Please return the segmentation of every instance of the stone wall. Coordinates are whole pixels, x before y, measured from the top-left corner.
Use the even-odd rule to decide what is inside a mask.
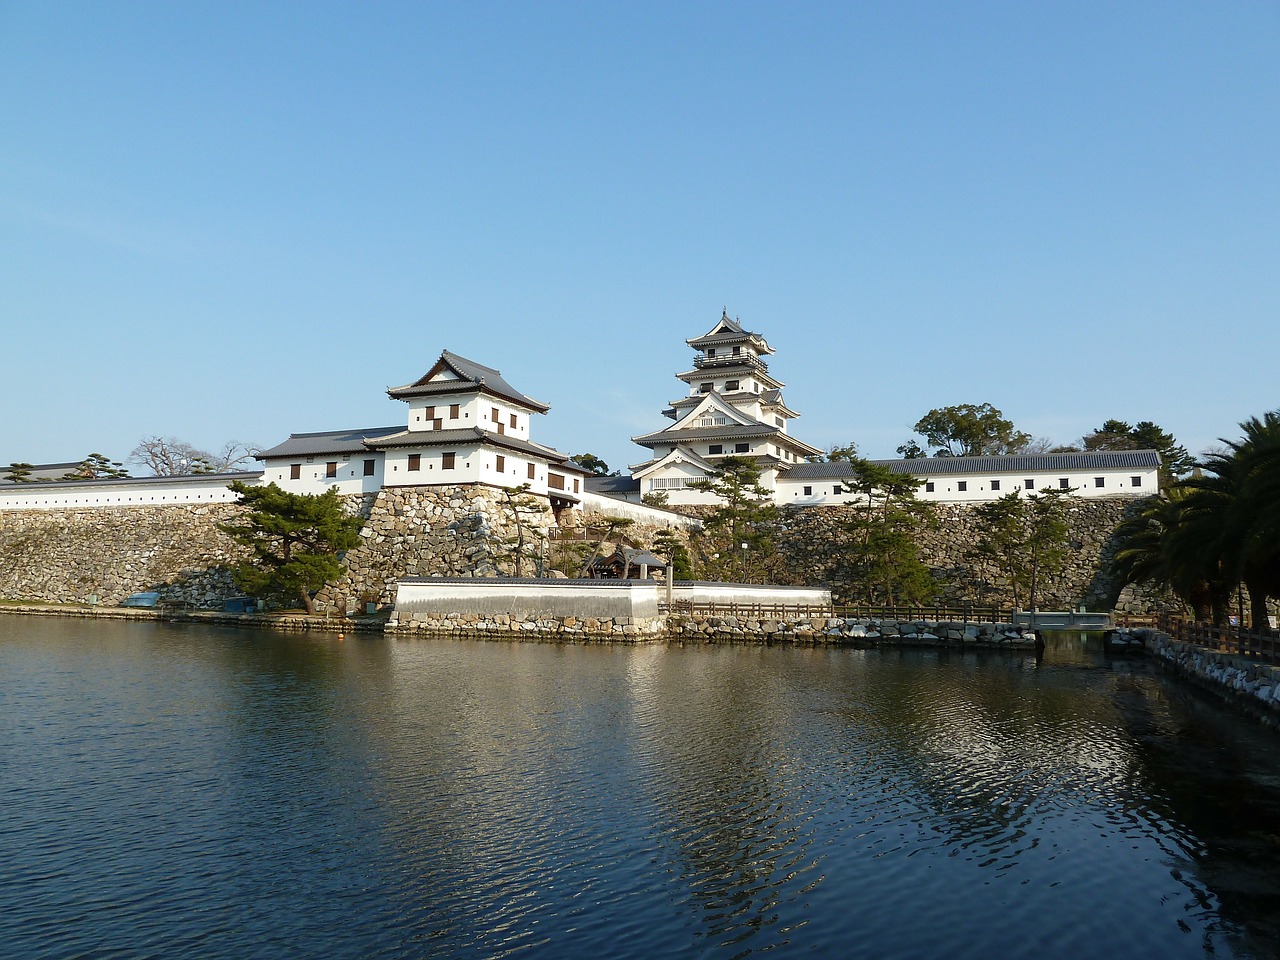
[[[1159,631],[1147,631],[1144,637],[1147,647],[1172,671],[1233,702],[1262,719],[1269,726],[1280,727],[1280,667],[1272,666],[1230,654],[1213,651],[1191,643],[1178,641]]]
[[[1084,603],[1092,609],[1111,609],[1121,594],[1121,585],[1111,582],[1102,571],[1114,550],[1113,532],[1122,520],[1141,507],[1143,500],[1117,499],[1073,500],[1068,509],[1070,558],[1063,572],[1039,587],[1037,605],[1043,609],[1072,609]],[[1012,595],[1003,573],[990,561],[973,559],[968,554],[980,534],[972,505],[929,505],[933,517],[917,535],[921,558],[939,582],[938,602],[1009,603]],[[779,541],[793,582],[828,585],[838,603],[857,599],[857,584],[851,583],[842,561],[844,550],[840,521],[853,508],[838,506],[789,511]],[[1146,614],[1171,604],[1167,598],[1130,589],[1124,598],[1126,612]]]
[[[316,596],[317,610],[363,610],[369,602],[385,608],[395,602],[396,581],[407,576],[491,577],[515,575],[518,532],[511,503],[502,490],[480,485],[449,487],[386,488],[377,493],[368,505],[360,544],[345,555],[346,571],[339,580],[326,586]],[[545,498],[524,496],[521,511],[525,540],[519,573],[529,575],[536,569],[543,538],[556,521]]]
[[[236,517],[240,508],[235,504],[212,503],[207,505],[191,504],[0,512],[0,597],[50,603],[90,603],[96,597],[102,604],[117,604],[135,591],[158,590],[164,600],[206,607],[221,605],[223,598],[237,594],[226,567],[244,557],[244,550],[215,526]]]

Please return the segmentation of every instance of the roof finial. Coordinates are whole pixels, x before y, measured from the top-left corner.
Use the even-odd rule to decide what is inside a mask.
[[[727,312],[727,305],[722,308],[722,320],[729,320]]]

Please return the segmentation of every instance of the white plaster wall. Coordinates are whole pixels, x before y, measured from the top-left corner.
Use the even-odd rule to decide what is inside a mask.
[[[1086,472],[1073,471],[1049,473],[1038,471],[1014,474],[994,475],[990,473],[921,477],[917,493],[918,499],[928,502],[957,503],[988,502],[999,498],[1016,489],[1027,493],[1024,482],[1030,478],[1036,491],[1046,488],[1058,489],[1060,479],[1066,478],[1075,496],[1086,498],[1127,496],[1143,497],[1159,493],[1158,470],[1143,468],[1108,468]],[[784,476],[777,482],[776,499],[780,505],[809,506],[842,504],[855,502],[858,498],[850,494],[836,494],[837,479],[792,480]],[[1139,477],[1139,486],[1132,485],[1132,477]],[[992,480],[999,481],[999,489],[992,489]],[[1095,481],[1100,476],[1104,486],[1096,486]],[[812,489],[810,495],[803,492],[806,485]],[[965,482],[966,490],[960,490],[960,482]],[[932,492],[926,488],[930,481],[933,485]]]
[[[444,394],[430,397],[410,398],[407,424],[409,431],[432,430],[432,421],[426,417],[427,407],[435,407],[435,419],[440,419],[443,430],[477,427],[486,431],[497,432],[497,422],[493,421],[492,410],[497,407],[504,435],[530,440],[530,412],[490,396],[471,394],[452,395]],[[459,414],[457,418],[450,417],[450,406],[455,403],[459,405]],[[516,427],[512,427],[510,421],[512,415],[516,416]]]
[[[26,510],[220,503],[235,502],[238,496],[226,487],[233,478],[253,483],[259,475],[255,472],[232,477],[224,476],[213,479],[196,476],[180,478],[143,478],[27,484],[0,484],[0,510]]]
[[[319,495],[334,486],[341,495],[373,493],[382,487],[384,460],[381,452],[371,451],[367,453],[350,454],[348,460],[339,455],[307,457],[288,459],[273,459],[265,462],[262,482],[265,485],[273,482],[290,493]],[[366,458],[374,460],[374,475],[366,477],[362,474]],[[333,478],[326,477],[327,462],[338,463],[337,477]],[[300,479],[290,479],[292,464],[300,464]]]
[[[665,526],[688,530],[696,530],[701,528],[701,522],[693,518],[669,511],[584,491],[581,495],[581,508],[585,514],[598,514],[636,520],[640,523]]]
[[[678,581],[672,587],[672,600],[677,602],[778,605],[815,607],[831,607],[831,594],[829,590],[815,587],[789,587],[773,585],[741,584],[694,581]]]
[[[658,616],[659,584],[655,581],[550,580],[526,581],[498,578],[415,578],[398,581],[395,608],[398,617],[416,612],[496,615],[595,618],[653,618]]]

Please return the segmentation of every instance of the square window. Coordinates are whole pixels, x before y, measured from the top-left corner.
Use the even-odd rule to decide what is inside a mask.
[[[959,481],[957,484],[957,489],[959,492],[963,492],[967,491],[967,481]]]
[[[990,481],[992,491],[999,491],[1001,488],[1001,481],[998,479],[994,479]]]
[[[326,470],[325,474],[326,478],[336,478],[338,466],[337,462],[326,462]]]
[[[290,464],[290,479],[295,480],[300,479],[301,471],[301,464]]]
[[[439,418],[437,418],[432,421],[432,429],[437,430],[442,430],[442,420]]]
[[[456,453],[452,452],[446,452],[442,454],[442,469],[449,470],[455,469],[456,459]]]
[[[935,488],[935,485],[933,481],[926,481],[925,486],[925,492],[934,492]]]
[[[495,470],[500,473],[505,472],[505,456],[501,455],[497,455],[495,459]]]
[[[840,485],[834,485],[832,489],[833,495],[839,495],[843,492]]]
[[[1102,477],[1094,477],[1094,484],[1095,488],[1100,488],[1105,487],[1105,479]]]
[[[1141,487],[1141,476],[1131,476],[1131,487]]]
[[[363,462],[363,475],[367,477],[375,475],[375,460],[371,459],[365,459]]]
[[[807,485],[803,487],[803,492],[805,496],[812,496],[812,486]]]
[[[708,348],[705,355],[709,358],[714,358],[716,355],[716,348]]]
[[[1069,489],[1069,483],[1068,478],[1059,478],[1059,489]]]
[[[1024,480],[1024,488],[1028,490],[1034,490],[1034,481],[1029,478]]]
[[[421,454],[409,454],[408,456],[407,471],[419,471],[421,466]]]

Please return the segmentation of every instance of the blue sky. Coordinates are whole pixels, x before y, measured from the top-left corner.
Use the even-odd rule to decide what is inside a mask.
[[[0,463],[70,461],[95,450],[123,460],[143,436],[170,435],[212,449],[231,439],[273,445],[291,432],[403,423],[404,409],[383,391],[421,375],[445,348],[500,369],[515,386],[553,406],[534,437],[570,452],[593,452],[618,468],[645,458],[628,437],[658,428],[692,356],[683,339],[706,332],[725,309],[777,348],[770,371],[784,382],[797,436],[821,447],[853,440],[867,456],[890,456],[930,407],[989,402],[1031,434],[1068,443],[1108,418],[1156,420],[1196,454],[1246,418],[1280,406],[1280,4],[1268,3],[180,3],[0,2],[0,319],[5,381]]]

